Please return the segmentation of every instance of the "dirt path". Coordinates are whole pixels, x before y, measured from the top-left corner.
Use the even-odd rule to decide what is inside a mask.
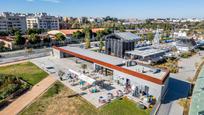
[[[57,81],[54,77],[50,76],[47,77],[40,82],[34,86],[33,85],[32,89],[18,98],[13,102],[5,108],[0,112],[0,115],[15,115],[17,114],[27,106],[30,104],[38,97],[43,93],[51,86]]]

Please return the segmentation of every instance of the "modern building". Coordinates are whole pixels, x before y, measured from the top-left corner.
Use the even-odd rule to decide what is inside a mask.
[[[176,39],[176,44],[175,44],[178,51],[184,52],[191,51],[196,48],[196,44],[195,40],[190,38],[185,37],[181,37]]]
[[[128,32],[120,32],[118,33],[114,33],[106,36],[105,40],[105,44],[106,54],[115,56],[123,58],[125,54],[126,51],[130,51],[134,50],[136,42],[140,40],[142,38],[132,33]]]
[[[26,16],[24,14],[16,13],[6,12],[2,12],[4,13],[0,14],[0,31],[6,32],[14,30],[20,30],[21,32],[25,32],[27,28],[26,25]]]
[[[47,15],[46,13],[36,13],[38,14],[34,14],[27,16],[26,20],[27,28],[30,29],[37,29],[52,30],[58,30],[59,28],[59,18],[54,16]]]
[[[126,57],[129,57],[129,59],[135,60],[143,62],[148,62],[145,64],[149,63],[148,64],[154,63],[155,61],[155,63],[164,59],[164,55],[165,55],[167,51],[165,50],[160,49],[151,47],[152,46],[150,46],[146,47],[136,48],[135,50],[131,51],[127,51],[125,54]]]
[[[67,46],[63,47],[53,47],[53,55],[58,58],[70,57],[74,57],[79,58],[88,62],[92,62],[94,70],[92,71],[97,71],[102,70],[105,75],[109,74],[113,80],[114,81],[119,83],[124,84],[124,87],[130,86],[132,90],[133,94],[137,94],[141,94],[142,92],[148,95],[154,96],[157,100],[160,100],[163,96],[167,90],[168,82],[169,71],[167,70],[160,69],[136,63],[136,62],[109,55],[100,53],[77,47],[74,47]],[[137,97],[137,95],[133,96]]]

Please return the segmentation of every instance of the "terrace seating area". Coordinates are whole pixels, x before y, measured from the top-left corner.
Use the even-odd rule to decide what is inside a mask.
[[[104,72],[94,70],[93,68],[93,64],[89,64],[88,62],[84,62],[84,60],[81,60],[77,58],[77,64],[76,62],[76,58],[70,58],[58,59],[54,58],[44,59],[42,57],[42,60],[37,59],[37,62],[34,61],[34,63],[40,66],[47,65],[45,66],[51,65],[55,67],[55,68],[56,73],[52,76],[54,76],[58,79],[66,86],[73,90],[77,94],[74,96],[79,96],[79,95],[85,99],[97,108],[103,106],[103,105],[108,103],[115,99],[119,98],[123,96],[131,97],[133,97],[129,99],[132,99],[137,102],[143,101],[138,97],[132,96],[133,91],[130,86],[127,90],[125,82],[122,82],[122,80],[114,79],[112,75],[106,76]],[[86,63],[87,67],[86,69],[81,68],[81,64],[83,64]],[[66,63],[68,64],[68,66],[63,64]],[[145,107],[149,107],[148,103],[147,106]],[[73,96],[69,96],[67,97],[71,97]],[[140,95],[143,96],[145,95]]]

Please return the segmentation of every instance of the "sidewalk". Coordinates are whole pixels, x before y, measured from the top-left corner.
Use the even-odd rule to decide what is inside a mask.
[[[0,67],[12,65],[18,64],[26,62],[28,62],[28,60],[24,60],[20,61],[12,62],[10,63],[0,64]]]
[[[0,112],[0,115],[15,115],[19,113],[21,111],[27,106],[30,104],[38,97],[43,93],[57,81],[54,77],[50,76],[47,77],[40,82],[34,86],[33,85],[32,89],[18,98],[13,102],[10,104]]]

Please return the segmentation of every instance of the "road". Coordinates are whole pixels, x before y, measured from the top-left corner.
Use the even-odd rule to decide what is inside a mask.
[[[57,81],[54,77],[50,76],[47,77],[34,86],[33,85],[32,89],[16,99],[15,101],[10,104],[0,112],[0,115],[15,115],[22,111],[22,110],[33,102],[37,98],[42,94]]]
[[[185,59],[181,58],[178,63],[178,64],[180,68],[178,73],[174,74],[172,74],[172,77],[176,79],[187,81],[190,77],[191,80],[195,75],[197,69],[195,65],[198,64],[199,64],[203,61],[204,51],[200,51],[200,56],[198,53],[189,58]]]
[[[18,55],[14,57],[12,57],[0,58],[0,64],[4,64],[14,62],[25,60],[36,58],[48,56],[51,54],[48,52],[41,52],[43,53],[38,53],[26,55]]]
[[[188,92],[190,89],[190,84],[188,82],[177,79],[174,78],[174,76],[170,76],[169,81],[168,91],[167,92],[165,96],[164,95],[164,100],[161,105],[160,107],[157,115],[183,115],[183,106],[182,108],[179,104],[179,99],[184,98],[186,98],[187,97],[189,92]]]
[[[203,61],[204,51],[200,51],[200,56],[198,53],[189,58],[185,59],[181,58],[178,63],[178,64],[180,68],[178,73],[174,74],[171,73],[170,77],[169,88],[169,89],[166,95],[164,102],[162,103],[158,112],[158,115],[182,115],[183,113],[183,107],[181,107],[178,103],[180,98],[185,98],[188,96],[188,92],[190,89],[190,85],[188,82],[188,78],[193,79],[194,75],[195,76],[197,69],[195,65],[198,64],[198,65]]]

